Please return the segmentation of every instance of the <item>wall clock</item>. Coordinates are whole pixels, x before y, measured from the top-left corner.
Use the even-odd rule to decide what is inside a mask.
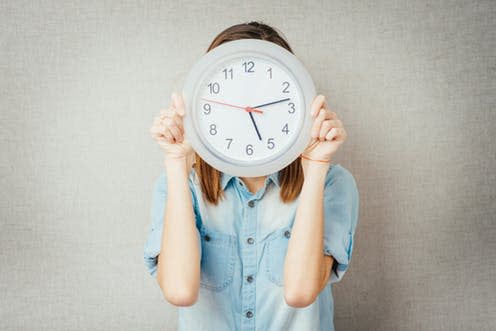
[[[308,71],[295,55],[275,43],[257,39],[242,39],[224,43],[203,55],[193,66],[186,77],[183,89],[186,115],[183,119],[185,137],[194,149],[208,164],[221,171],[232,175],[244,177],[264,176],[284,168],[299,156],[311,140],[310,131],[313,120],[310,114],[310,106],[316,94],[314,84]]]

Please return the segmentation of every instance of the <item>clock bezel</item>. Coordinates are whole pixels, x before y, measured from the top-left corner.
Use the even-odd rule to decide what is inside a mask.
[[[279,66],[297,86],[297,92],[299,101],[298,106],[302,110],[305,108],[303,95],[300,95],[301,89],[300,84],[289,68],[279,61],[271,57],[257,53],[255,56],[252,52],[248,52],[244,53],[236,53],[224,58],[220,58],[217,62],[211,64],[212,68],[204,72],[197,86],[192,98],[192,104],[196,106],[203,102],[200,97],[202,84],[207,82],[212,74],[226,63],[230,63],[234,60],[246,58],[254,58],[273,63]],[[300,120],[295,128],[291,130],[295,130],[296,134],[292,134],[290,140],[285,144],[284,148],[273,155],[259,159],[248,160],[242,160],[230,157],[224,154],[220,155],[225,161],[237,166],[256,166],[265,164],[277,158],[291,148],[291,144],[298,139],[298,133],[301,131],[302,121]],[[203,131],[200,123],[201,111],[194,111],[191,114],[194,125],[197,133],[200,137],[201,141],[205,142],[208,138]],[[215,147],[208,143],[202,144],[211,151],[212,154],[223,153],[218,151]],[[304,115],[304,111],[301,111],[298,115],[300,118]]]
[[[183,119],[185,138],[202,159],[215,168],[231,175],[248,177],[268,175],[285,167],[295,160],[301,153],[311,140],[310,134],[312,119],[310,113],[311,103],[315,96],[315,87],[310,75],[304,66],[296,56],[284,48],[274,43],[258,39],[239,39],[241,40],[230,41],[220,45],[203,55],[189,71],[183,87],[183,93],[186,114]],[[235,58],[250,57],[256,57],[279,64],[294,81],[299,86],[302,109],[298,131],[292,141],[292,145],[285,149],[280,151],[273,156],[254,161],[233,159],[221,154],[212,147],[201,138],[202,134],[195,118],[201,109],[197,108],[201,90],[201,86],[207,75],[212,73],[213,69],[223,63]]]

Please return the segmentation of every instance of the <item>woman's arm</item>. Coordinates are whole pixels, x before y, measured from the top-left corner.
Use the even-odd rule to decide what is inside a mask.
[[[160,116],[156,117],[153,125],[150,129],[152,136],[165,151],[165,161],[167,180],[167,199],[164,210],[164,214],[160,253],[158,257],[157,268],[157,281],[167,301],[175,305],[182,306],[193,305],[196,301],[198,296],[200,279],[200,241],[196,227],[192,199],[188,181],[189,174],[195,159],[194,152],[191,146],[184,138],[184,129],[182,117],[186,115],[183,97],[177,93],[172,93],[170,108],[162,110]]]
[[[341,121],[337,118],[337,114],[327,109],[325,97],[319,94],[313,101],[311,107],[311,114],[314,119],[311,131],[311,141],[303,153],[301,160],[304,176],[304,182],[301,192],[286,256],[284,269],[285,299],[288,304],[295,307],[302,307],[312,304],[329,279],[333,257],[324,255],[324,191],[327,173],[332,156],[344,141],[347,135]]]
[[[301,161],[306,165],[305,178],[301,192],[286,256],[284,273],[285,299],[289,306],[304,307],[312,303],[316,298],[329,279],[333,257],[324,255],[323,242],[324,225],[323,214],[323,195],[326,175],[329,165],[306,160]]]
[[[168,195],[164,215],[164,224],[161,245],[161,252],[158,257],[157,272],[157,280],[166,300],[172,304],[179,306],[188,306],[194,304],[198,297],[200,277],[200,266],[199,243],[190,191],[188,183],[188,173],[185,159],[172,159],[167,161],[166,169],[167,173],[167,186]]]

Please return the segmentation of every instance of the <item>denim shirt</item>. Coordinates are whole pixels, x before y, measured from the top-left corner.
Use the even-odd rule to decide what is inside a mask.
[[[284,203],[279,199],[280,187],[277,172],[268,175],[262,188],[253,195],[238,177],[221,173],[221,184],[226,197],[216,206],[203,199],[199,181],[193,168],[190,173],[189,180],[201,257],[201,272],[200,291],[197,302],[191,306],[178,306],[178,331],[214,330],[218,331],[249,330],[292,331],[313,331],[334,330],[332,284],[342,279],[349,265],[352,254],[353,240],[358,218],[359,197],[355,179],[349,171],[339,164],[331,164],[326,175],[324,193],[324,223],[323,254],[332,255],[337,262],[337,273],[332,272],[330,279],[313,303],[308,306],[299,308],[289,306],[284,300],[283,275],[285,257],[299,198],[289,203]],[[157,269],[157,256],[160,251],[164,210],[167,194],[167,176],[165,170],[157,178],[153,193],[151,226],[144,247],[144,261],[148,272],[155,278]]]

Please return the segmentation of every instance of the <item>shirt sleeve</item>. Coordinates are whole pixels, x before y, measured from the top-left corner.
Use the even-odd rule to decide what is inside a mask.
[[[167,175],[164,170],[158,177],[155,182],[153,189],[151,209],[151,222],[144,246],[144,264],[149,274],[156,278],[157,268],[157,257],[160,253],[164,218],[165,207],[168,194],[167,189]],[[200,214],[198,210],[198,202],[191,181],[189,181],[189,185],[192,197],[193,207],[195,215],[196,230],[199,244],[200,254],[201,257],[201,240],[199,231],[199,227],[201,220]]]
[[[331,166],[327,173],[326,178],[324,192],[324,254],[332,256],[337,264],[335,270],[331,270],[330,282],[332,283],[340,281],[348,268],[352,255],[354,235],[358,220],[359,196],[356,182],[352,174],[345,168],[338,164]]]

